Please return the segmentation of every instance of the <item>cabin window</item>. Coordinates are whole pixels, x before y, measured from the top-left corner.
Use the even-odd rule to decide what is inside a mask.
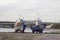
[[[12,28],[12,26],[10,25],[5,25],[4,28]]]

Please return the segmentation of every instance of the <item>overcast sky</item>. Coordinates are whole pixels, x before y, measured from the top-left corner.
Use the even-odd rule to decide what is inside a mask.
[[[36,20],[37,19],[37,15],[39,12],[40,19],[43,21],[47,21],[51,22],[49,21],[54,22],[59,22],[60,20],[60,0],[0,0],[0,21],[6,21],[6,20],[10,21],[14,21],[20,17],[21,16],[25,17],[24,18],[24,19],[29,20]]]

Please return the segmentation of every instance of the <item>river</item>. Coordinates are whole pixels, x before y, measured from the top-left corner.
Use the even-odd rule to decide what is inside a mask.
[[[14,32],[16,30],[13,28],[0,28],[0,32]],[[60,32],[60,29],[44,29],[43,33],[46,32]],[[30,28],[26,28],[25,31],[26,32],[32,32]]]

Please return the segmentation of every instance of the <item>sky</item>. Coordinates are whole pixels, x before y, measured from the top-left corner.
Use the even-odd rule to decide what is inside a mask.
[[[37,20],[39,15],[40,19],[41,20],[45,22],[60,22],[60,0],[0,0],[0,21],[16,21],[19,17],[22,18],[24,17],[25,20]]]

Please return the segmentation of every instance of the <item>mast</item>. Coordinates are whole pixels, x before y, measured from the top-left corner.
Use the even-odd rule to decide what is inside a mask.
[[[39,13],[37,13],[37,21],[39,21],[40,20]]]
[[[41,22],[39,11],[37,14],[37,19],[38,25],[42,23],[42,20]]]

